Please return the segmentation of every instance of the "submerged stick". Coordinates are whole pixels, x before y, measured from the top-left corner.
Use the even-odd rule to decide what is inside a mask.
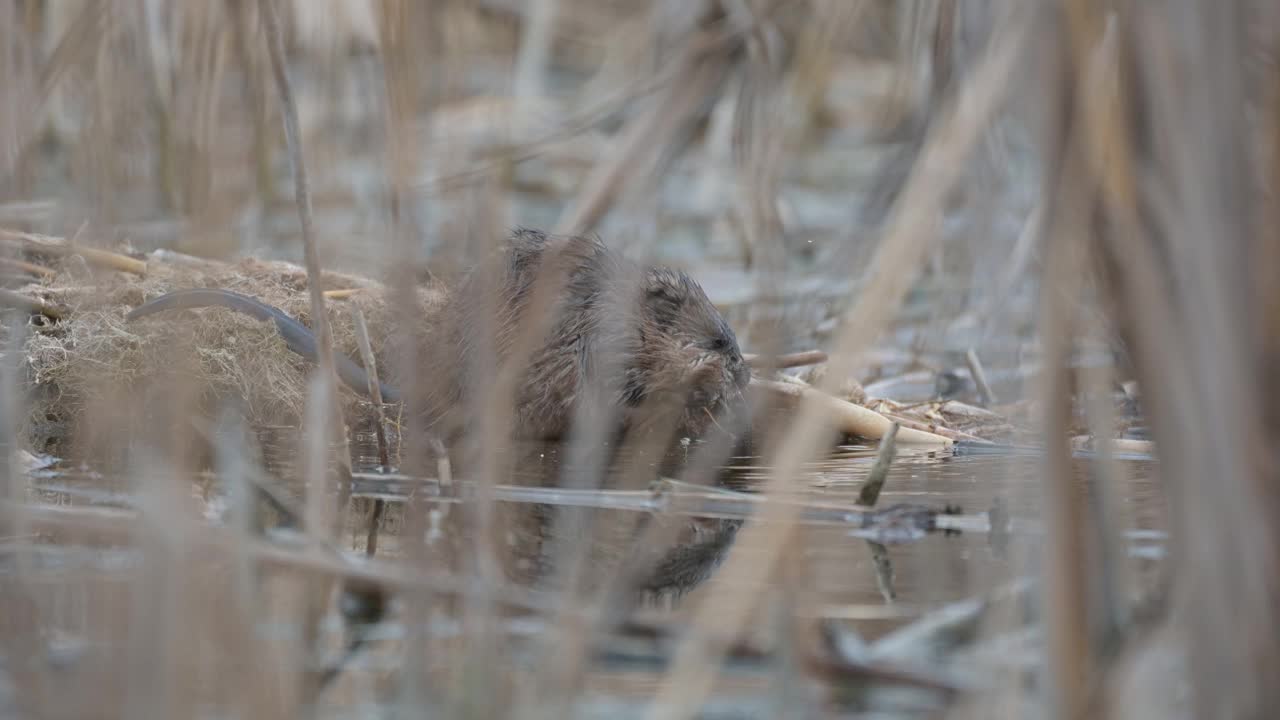
[[[874,507],[877,501],[896,453],[896,437],[901,426],[895,422],[890,427],[881,440],[875,462],[860,492],[856,503],[861,506]]]

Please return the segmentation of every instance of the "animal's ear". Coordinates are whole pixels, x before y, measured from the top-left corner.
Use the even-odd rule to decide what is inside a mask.
[[[645,290],[647,299],[665,301],[679,304],[683,302],[686,296],[679,277],[669,271],[657,269],[651,269],[646,272]]]
[[[668,271],[660,270],[650,270],[646,272],[644,291],[644,303],[661,320],[671,320],[679,313],[687,297],[687,293],[683,291],[678,277]]]

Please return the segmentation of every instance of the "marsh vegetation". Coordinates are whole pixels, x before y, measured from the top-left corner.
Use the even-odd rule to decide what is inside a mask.
[[[1258,717],[1277,705],[1280,530],[1273,364],[1280,355],[1280,242],[1274,210],[1280,152],[1280,14],[1266,3],[937,0],[220,0],[216,2],[0,0],[0,607],[0,716],[75,717]],[[536,379],[545,337],[568,338],[588,378],[636,377],[635,337],[609,313],[636,323],[645,342],[688,321],[687,297],[649,289],[650,266],[675,268],[706,294],[710,344],[680,341],[644,363],[689,363],[684,385],[628,384],[573,385],[554,438],[522,436],[560,387]],[[599,239],[643,303],[605,305],[578,334],[563,332],[557,298],[608,296],[576,275],[487,264],[519,227]],[[130,317],[146,301],[188,288],[223,288],[262,300],[309,328],[316,344],[301,352],[285,325],[215,306]],[[443,396],[466,418],[446,433],[438,419]],[[733,387],[702,387],[711,366]]]

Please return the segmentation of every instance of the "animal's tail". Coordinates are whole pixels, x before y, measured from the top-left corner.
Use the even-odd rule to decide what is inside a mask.
[[[162,311],[216,306],[231,309],[261,320],[272,320],[291,351],[314,362],[319,360],[318,344],[315,336],[309,328],[280,310],[251,297],[230,291],[213,288],[199,288],[174,291],[147,302],[128,313],[126,319],[130,321]],[[365,370],[344,354],[335,352],[334,359],[337,373],[344,384],[361,395],[368,397],[368,376]],[[381,391],[384,402],[398,402],[400,393],[392,387],[380,382]]]

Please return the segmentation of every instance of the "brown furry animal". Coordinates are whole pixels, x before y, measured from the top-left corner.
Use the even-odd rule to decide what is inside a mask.
[[[593,423],[609,417],[619,432],[660,429],[682,437],[699,437],[724,413],[741,407],[749,373],[733,332],[696,282],[682,272],[639,266],[593,239],[578,237],[551,238],[534,230],[516,231],[501,251],[467,276],[416,336],[414,376],[423,407],[414,408],[437,435],[451,441],[472,430],[478,398],[495,369],[506,369],[523,328],[535,320],[531,300],[539,273],[549,273],[551,286],[561,288],[551,305],[537,310],[555,313],[541,342],[531,352],[516,387],[514,430],[522,439],[563,440],[576,420]],[[224,291],[204,289],[171,293],[148,302],[128,314],[133,320],[162,310],[220,305],[273,321],[292,350],[315,360],[315,339],[303,325],[278,310],[247,297]],[[337,357],[339,378],[362,394],[368,386],[364,371],[347,357]],[[384,398],[399,399],[399,389],[384,385]]]

